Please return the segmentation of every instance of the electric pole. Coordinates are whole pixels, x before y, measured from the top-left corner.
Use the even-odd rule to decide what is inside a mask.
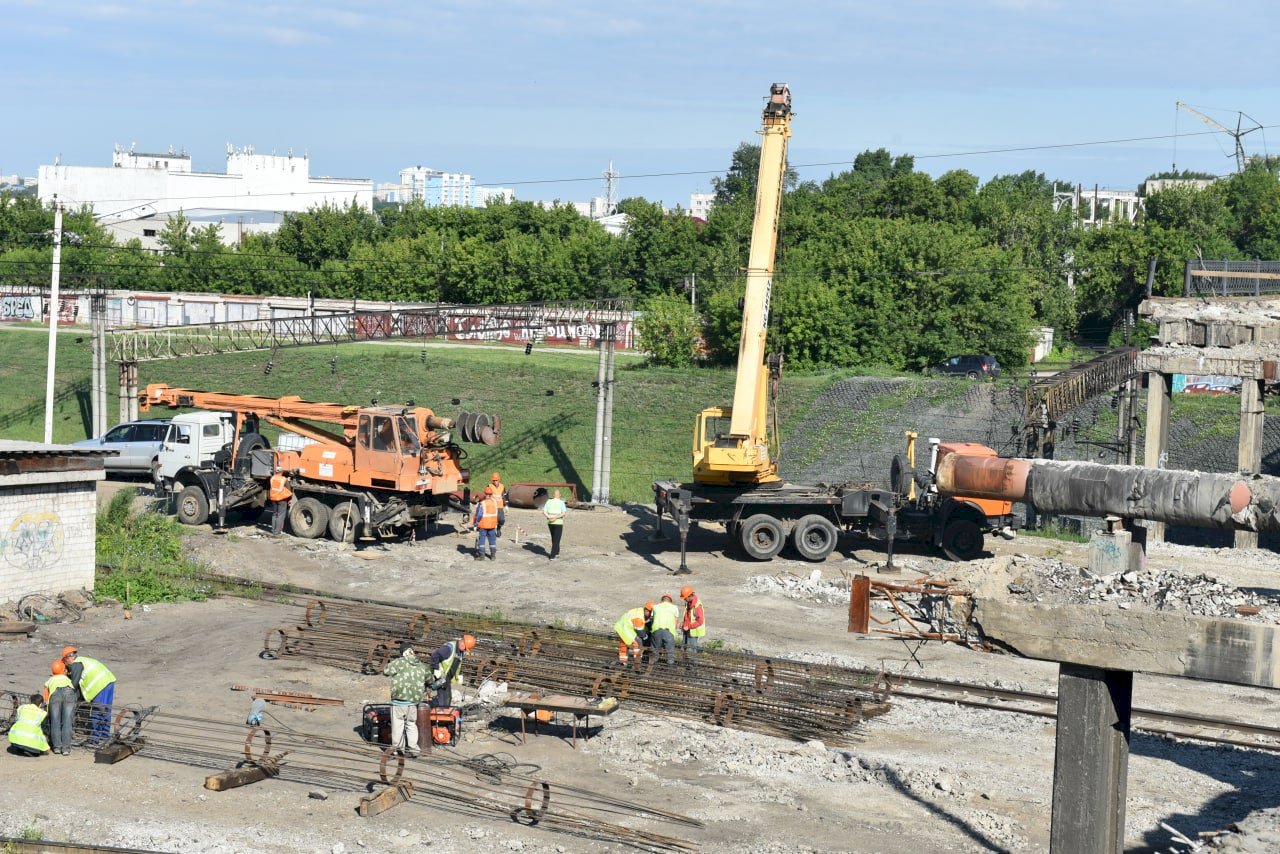
[[[49,326],[44,430],[44,443],[52,444],[55,369],[56,365],[56,341],[59,307],[59,293],[60,261],[62,238],[62,206],[54,196],[55,212],[50,299],[48,307],[49,315]]]

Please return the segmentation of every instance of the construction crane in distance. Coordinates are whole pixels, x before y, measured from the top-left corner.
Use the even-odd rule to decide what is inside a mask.
[[[1180,109],[1196,117],[1212,128],[1227,134],[1234,139],[1234,154],[1237,164],[1237,172],[1244,171],[1246,159],[1243,146],[1243,137],[1254,131],[1262,129],[1262,125],[1241,111],[1237,111],[1237,124],[1235,131],[1183,102],[1179,100],[1176,104],[1176,109]],[[1254,127],[1243,127],[1243,121],[1246,117],[1254,123]]]

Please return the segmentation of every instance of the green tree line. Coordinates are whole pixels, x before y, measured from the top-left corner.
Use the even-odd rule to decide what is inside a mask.
[[[1149,195],[1139,221],[1078,229],[1069,206],[1053,209],[1054,182],[1033,171],[983,182],[963,169],[933,177],[916,169],[913,158],[881,150],[859,153],[848,169],[814,182],[787,175],[772,300],[771,346],[782,348],[790,364],[803,367],[877,365],[915,370],[960,351],[990,353],[1012,367],[1025,363],[1035,326],[1053,326],[1060,337],[1105,337],[1142,298],[1149,261],[1157,258],[1155,294],[1181,294],[1184,258],[1280,259],[1280,186],[1275,163],[1266,160],[1202,189],[1177,185]],[[517,202],[480,208],[428,208],[419,203],[379,209],[321,207],[286,216],[278,233],[249,236],[236,248],[221,244],[215,225],[199,227],[180,215],[169,220],[159,236],[162,252],[146,251],[136,242],[118,245],[85,209],[66,214],[62,276],[66,286],[470,303],[632,296],[648,311],[640,333],[656,361],[678,365],[699,356],[729,362],[736,356],[743,274],[751,232],[758,147],[743,143],[714,187],[717,201],[705,223],[636,197],[618,203],[629,220],[620,238],[566,206]],[[30,195],[0,196],[0,283],[44,285],[48,282],[53,214]],[[697,305],[689,306],[689,285],[696,280]]]

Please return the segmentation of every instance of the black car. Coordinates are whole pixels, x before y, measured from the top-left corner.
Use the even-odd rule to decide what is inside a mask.
[[[953,375],[963,375],[971,379],[988,378],[994,379],[1000,375],[1001,368],[999,363],[995,357],[988,355],[962,355],[951,357],[932,367],[931,371],[935,373]]]

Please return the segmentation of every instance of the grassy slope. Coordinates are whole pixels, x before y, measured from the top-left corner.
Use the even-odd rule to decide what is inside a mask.
[[[598,363],[594,357],[541,348],[527,358],[521,349],[430,347],[424,365],[419,346],[346,345],[339,348],[305,348],[278,352],[270,376],[262,374],[269,354],[250,353],[145,363],[139,365],[139,383],[164,382],[175,386],[276,396],[294,393],[306,399],[348,403],[413,401],[453,416],[460,408],[497,414],[503,419],[503,441],[497,449],[469,445],[471,467],[478,473],[501,469],[505,481],[566,481],[578,483],[584,498],[592,477],[596,404],[594,387]],[[634,357],[619,357],[616,372],[611,492],[614,501],[648,501],[653,479],[690,476],[690,451],[694,413],[705,406],[730,403],[733,374],[719,369],[674,370],[642,367]],[[43,429],[43,384],[46,336],[23,330],[0,330],[0,375],[8,391],[0,399],[0,437],[39,440]],[[74,344],[75,334],[59,335],[58,395],[64,398],[55,409],[55,442],[68,442],[86,437],[87,408],[90,356],[87,342]],[[835,378],[832,374],[788,377],[782,415],[784,431]],[[115,423],[117,410],[115,366],[108,366],[110,422]],[[337,358],[337,372],[330,372],[330,358]],[[151,410],[162,418],[171,412]]]

